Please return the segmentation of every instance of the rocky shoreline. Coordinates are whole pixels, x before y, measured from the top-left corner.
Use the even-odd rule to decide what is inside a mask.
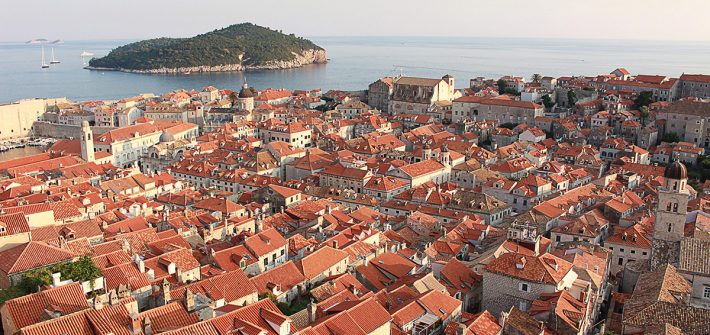
[[[147,74],[173,74],[194,73],[217,72],[230,72],[252,70],[267,70],[290,69],[312,64],[323,64],[327,63],[327,55],[325,50],[310,49],[299,54],[293,52],[294,58],[288,61],[271,61],[263,64],[255,65],[231,64],[212,66],[198,66],[190,67],[168,68],[142,70],[119,68],[109,68],[86,66],[84,69],[96,71],[117,71],[130,73]]]

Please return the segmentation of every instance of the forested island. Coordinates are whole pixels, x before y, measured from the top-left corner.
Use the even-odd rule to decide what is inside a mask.
[[[278,69],[293,68],[316,63],[325,63],[327,59],[325,50],[307,39],[249,23],[243,23],[188,38],[157,38],[132,43],[116,48],[104,57],[91,59],[87,70],[112,70],[141,73],[175,73],[237,71],[253,69]]]

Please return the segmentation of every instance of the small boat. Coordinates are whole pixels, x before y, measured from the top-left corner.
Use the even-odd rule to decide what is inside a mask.
[[[44,68],[49,68],[49,66],[45,61],[44,49],[42,46],[42,59],[41,66],[44,70]]]
[[[90,57],[94,56],[94,53],[89,52],[85,51],[82,51],[82,53],[80,55],[82,59],[82,63],[85,64],[86,64],[86,60],[85,59],[86,57]]]
[[[51,57],[50,64],[56,64],[60,63],[60,61],[56,59],[54,54],[54,50],[55,49],[51,48]]]
[[[191,71],[186,71],[181,74],[187,75],[191,74]]]

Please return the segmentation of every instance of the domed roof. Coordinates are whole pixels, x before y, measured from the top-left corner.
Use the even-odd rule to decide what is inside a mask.
[[[687,167],[684,164],[677,160],[674,161],[674,162],[667,166],[664,173],[664,177],[671,179],[687,179],[688,177]]]
[[[163,131],[159,139],[160,142],[170,142],[174,141],[174,138],[172,134],[166,130],[163,130]]]
[[[253,97],[253,93],[251,89],[248,87],[246,83],[245,83],[239,93],[238,98],[251,98]]]

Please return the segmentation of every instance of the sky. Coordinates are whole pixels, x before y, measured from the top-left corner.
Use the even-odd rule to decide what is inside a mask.
[[[52,40],[142,39],[160,37],[187,37],[240,22],[249,22],[305,37],[326,36],[447,36],[645,40],[710,41],[710,0],[495,0],[290,0],[201,0],[195,1],[171,0],[9,0],[4,2],[0,11],[0,41],[7,42],[44,38]]]

